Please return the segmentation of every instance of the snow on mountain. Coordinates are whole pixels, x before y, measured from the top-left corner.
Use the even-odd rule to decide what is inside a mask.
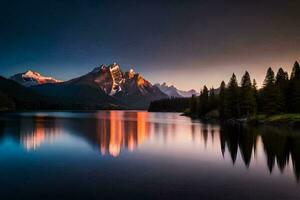
[[[56,79],[52,77],[49,77],[41,75],[40,73],[29,70],[23,73],[16,74],[10,77],[10,79],[15,81],[24,86],[27,87],[44,84],[49,83],[60,83],[61,81]]]
[[[173,87],[173,85],[169,86],[164,82],[163,84],[156,83],[155,86],[159,88],[159,89],[170,97],[191,97],[193,95],[199,95],[196,91],[192,89],[193,90],[185,91],[177,89],[174,85]]]

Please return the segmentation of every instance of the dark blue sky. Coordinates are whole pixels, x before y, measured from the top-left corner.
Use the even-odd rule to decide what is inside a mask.
[[[261,1],[220,1],[207,0],[139,1],[132,0],[128,1],[56,0],[35,0],[18,1],[10,0],[2,0],[0,4],[0,74],[7,76],[30,69],[65,80],[86,73],[102,63],[107,64],[118,61],[124,69],[134,68],[152,82],[165,82],[174,84],[183,89],[194,88],[198,89],[204,84],[217,87],[222,79],[228,80],[232,72],[236,72],[239,77],[246,69],[261,83],[267,67],[272,66],[275,70],[279,67],[284,67],[289,70],[296,59],[300,60],[300,1],[279,0]]]

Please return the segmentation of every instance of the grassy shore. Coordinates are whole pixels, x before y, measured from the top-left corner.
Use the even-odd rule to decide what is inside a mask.
[[[278,125],[291,126],[295,126],[300,127],[300,113],[294,114],[290,113],[271,115],[260,114],[247,118],[234,119],[220,120],[218,117],[218,113],[214,112],[209,113],[205,116],[201,117],[186,110],[183,114],[184,116],[188,116],[192,118],[197,119],[196,118],[204,120],[209,120],[215,121],[219,120],[223,122],[234,123],[251,124],[255,124]]]

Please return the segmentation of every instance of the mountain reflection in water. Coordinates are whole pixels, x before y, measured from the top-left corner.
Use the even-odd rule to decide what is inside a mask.
[[[4,124],[2,120],[2,127],[9,125],[7,128],[14,132],[13,136],[16,138],[20,137],[21,143],[26,150],[34,150],[41,146],[45,142],[52,143],[59,139],[62,135],[66,127],[70,133],[84,137],[91,145],[99,147],[102,156],[103,155],[108,154],[115,157],[119,155],[122,149],[127,149],[132,152],[136,147],[149,137],[150,132],[149,131],[148,112],[124,112],[112,111],[110,112],[101,112],[94,115],[82,116],[66,117],[58,118],[51,116],[40,114],[30,117],[20,117],[17,121],[17,127],[15,121]]]
[[[21,119],[20,124],[20,138],[21,142],[25,149],[29,150],[33,150],[39,147],[46,140],[50,142],[54,142],[56,138],[57,138],[62,134],[61,129],[56,123],[55,125],[55,120],[48,120],[43,117],[36,117],[32,119],[24,118],[26,119]]]
[[[97,118],[96,126],[97,140],[101,154],[104,155],[108,153],[113,156],[118,156],[123,148],[127,149],[132,151],[145,140],[149,137],[149,125],[147,121],[148,113],[146,112],[128,112],[124,113],[114,111],[97,114]]]
[[[98,151],[99,156],[109,155],[113,157],[122,156],[122,151],[133,152],[140,147],[145,146],[146,151],[154,152],[165,149],[170,155],[177,156],[192,151],[204,151],[198,156],[205,155],[212,159],[216,159],[216,157],[231,161],[234,166],[239,158],[243,162],[244,166],[250,170],[258,166],[265,165],[271,175],[275,169],[279,173],[288,173],[292,170],[295,178],[298,182],[300,175],[300,132],[296,130],[286,128],[268,127],[253,128],[229,127],[209,124],[205,124],[182,117],[178,118],[179,114],[175,113],[170,114],[126,111],[101,111],[93,113],[32,113],[10,114],[2,116],[0,123],[0,147],[1,141],[8,137],[12,138],[20,143],[26,150],[30,151],[37,150],[47,143],[54,144],[62,140],[64,135],[67,134],[83,139],[92,147]]]

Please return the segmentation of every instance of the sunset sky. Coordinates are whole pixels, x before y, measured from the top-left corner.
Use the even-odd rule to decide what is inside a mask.
[[[165,82],[176,85],[179,89],[198,89],[204,85],[218,87],[222,79],[227,82],[233,71],[238,75],[238,80],[247,69],[260,85],[264,78],[266,70],[271,65],[276,72],[279,67],[283,67],[290,72],[292,66],[295,61],[300,59],[300,1],[284,0],[239,1],[189,0],[160,0],[145,1],[139,0],[122,1],[54,0],[45,1],[37,0],[16,1],[12,0],[2,0],[0,4],[0,75],[8,76],[31,69],[59,79],[66,80],[86,73],[103,63],[108,64],[115,62],[119,63],[124,71],[133,68],[153,83],[160,82]]]

